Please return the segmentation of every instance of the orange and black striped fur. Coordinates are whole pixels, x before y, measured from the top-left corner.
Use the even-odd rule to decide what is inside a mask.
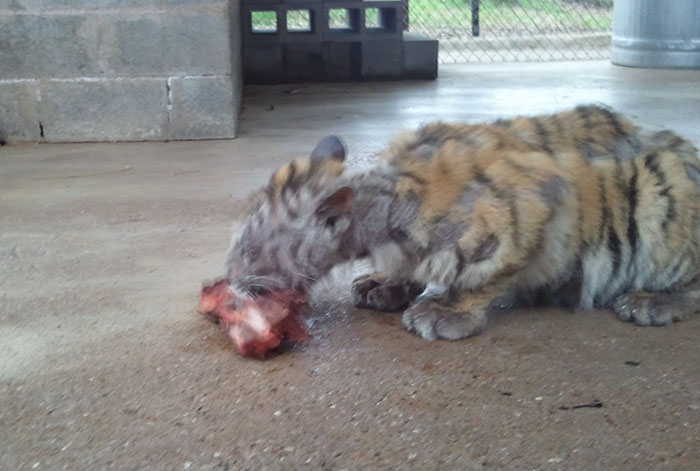
[[[353,299],[358,306],[382,310],[402,310],[405,327],[427,339],[457,339],[476,334],[484,328],[489,311],[506,300],[565,304],[583,309],[613,307],[621,318],[642,325],[663,325],[700,310],[700,162],[694,145],[670,132],[646,133],[619,115],[603,107],[585,106],[557,114],[474,125],[435,123],[398,137],[382,155],[382,163],[361,173],[343,171],[345,149],[337,137],[324,138],[309,159],[300,159],[277,170],[233,244],[227,262],[232,287],[242,295],[282,288],[306,289],[336,264],[361,257],[371,256],[376,271],[353,281]]]

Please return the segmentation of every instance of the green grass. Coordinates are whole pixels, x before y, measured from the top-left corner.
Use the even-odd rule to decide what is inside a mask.
[[[332,28],[342,29],[343,28],[350,28],[349,18],[347,16],[347,11],[344,9],[329,9],[329,23]]]
[[[251,14],[251,20],[252,28],[254,32],[273,32],[277,30],[277,26],[276,11],[252,11]]]
[[[596,1],[574,3],[558,0],[481,0],[479,13],[481,32],[499,32],[536,31],[540,32],[561,31],[610,31],[612,22],[611,8],[598,8],[590,5]],[[439,30],[471,31],[471,0],[409,0],[409,23],[411,27],[426,31]]]

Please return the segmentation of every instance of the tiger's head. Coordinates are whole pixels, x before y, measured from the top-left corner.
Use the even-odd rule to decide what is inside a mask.
[[[343,185],[339,178],[343,172],[346,150],[341,140],[333,135],[322,139],[308,158],[300,158],[279,168],[272,176],[237,233],[233,236],[226,262],[227,276],[232,290],[239,296],[259,296],[271,291],[292,289],[303,292],[335,265],[352,257],[352,221],[349,214],[356,195],[351,187]]]

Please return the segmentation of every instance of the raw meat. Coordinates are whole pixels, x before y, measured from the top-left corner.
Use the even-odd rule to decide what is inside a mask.
[[[304,295],[295,291],[272,292],[260,297],[237,299],[228,287],[228,281],[224,279],[204,287],[200,295],[199,308],[200,313],[213,316],[227,332],[233,341],[237,352],[244,356],[263,358],[277,350],[285,340],[294,344],[302,343],[310,338],[305,328],[302,312],[308,307]]]

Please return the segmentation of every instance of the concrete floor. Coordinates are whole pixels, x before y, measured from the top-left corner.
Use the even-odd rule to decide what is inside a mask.
[[[240,138],[234,141],[133,144],[5,146],[0,154],[0,469],[156,469],[179,470],[396,469],[613,470],[700,469],[700,318],[663,328],[640,328],[618,321],[609,311],[575,315],[553,309],[504,314],[481,336],[461,342],[426,342],[405,332],[398,316],[354,310],[345,301],[346,280],[327,283],[319,291],[310,344],[265,362],[241,359],[217,327],[195,313],[200,282],[219,275],[238,199],[265,181],[274,167],[296,155],[307,153],[322,135],[335,132],[345,137],[355,164],[365,162],[397,131],[433,119],[477,121],[522,113],[549,112],[587,101],[607,102],[650,126],[669,126],[700,144],[700,72],[634,70],[593,63],[444,67],[437,82],[249,87]]]

